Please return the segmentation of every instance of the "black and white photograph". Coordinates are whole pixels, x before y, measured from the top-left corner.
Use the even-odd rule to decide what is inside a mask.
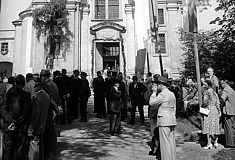
[[[235,0],[0,0],[0,160],[235,160]]]

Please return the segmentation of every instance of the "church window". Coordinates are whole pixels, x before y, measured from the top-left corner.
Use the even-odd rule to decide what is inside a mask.
[[[105,5],[106,7],[105,1],[106,0],[95,0],[95,19],[105,19],[105,7],[106,9]]]
[[[8,46],[9,48],[8,42],[4,42],[2,43],[1,44],[1,54],[3,54],[4,55],[8,53],[8,48],[9,50]]]
[[[109,19],[113,20],[115,19],[119,19],[119,0],[95,0],[95,19]]]
[[[160,53],[166,53],[166,47],[165,34],[159,34],[159,39],[160,49]]]
[[[164,10],[162,9],[158,9],[158,20],[159,24],[164,24]]]
[[[118,19],[119,17],[119,0],[109,0],[108,3],[108,19]]]
[[[120,51],[120,49],[118,43],[105,43],[103,47],[103,56],[118,56]]]

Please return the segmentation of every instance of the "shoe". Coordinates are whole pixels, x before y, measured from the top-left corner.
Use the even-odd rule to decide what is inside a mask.
[[[205,147],[203,148],[207,150],[209,149],[213,149],[211,148],[213,147],[211,143],[210,145],[208,145]]]
[[[218,143],[214,143],[214,148],[218,148],[219,144]]]

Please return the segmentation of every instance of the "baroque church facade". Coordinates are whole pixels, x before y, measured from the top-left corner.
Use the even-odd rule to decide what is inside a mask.
[[[67,7],[70,13],[69,20],[69,27],[73,34],[70,47],[66,55],[62,55],[62,52],[58,52],[53,64],[53,70],[60,70],[65,67],[70,73],[75,69],[87,72],[91,77],[95,76],[96,72],[102,70],[107,67],[126,73],[128,75],[134,75],[136,71],[136,57],[138,51],[145,49],[149,57],[149,68],[152,73],[160,73],[159,56],[159,51],[162,56],[163,66],[172,78],[177,78],[183,61],[182,52],[177,31],[183,24],[183,9],[181,0],[158,0],[158,8],[159,34],[160,46],[157,53],[154,45],[151,39],[151,34],[149,31],[149,9],[148,0],[82,0],[68,0]],[[46,4],[49,0],[32,0],[29,7],[19,13],[19,19],[12,22],[15,27],[14,31],[7,32],[0,29],[0,40],[1,46],[0,65],[5,62],[12,63],[12,67],[5,67],[12,70],[11,74],[39,73],[41,69],[46,67],[46,59],[49,58],[45,55],[44,42],[43,36],[38,40],[36,37],[36,31],[33,25],[33,20],[32,13],[34,8],[41,7]],[[147,71],[147,66],[144,70]]]

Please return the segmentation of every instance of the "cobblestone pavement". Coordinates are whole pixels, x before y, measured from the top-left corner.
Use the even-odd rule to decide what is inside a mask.
[[[157,159],[153,156],[148,156],[149,148],[146,143],[146,142],[150,140],[148,122],[144,125],[140,125],[138,121],[135,125],[130,125],[126,122],[122,122],[122,130],[123,134],[116,136],[111,136],[109,133],[109,118],[103,119],[94,118],[95,116],[92,112],[93,106],[92,97],[89,101],[88,113],[89,117],[89,123],[75,122],[74,121],[71,125],[67,125],[60,127],[60,135],[58,138],[58,159],[61,160],[152,160]],[[177,155],[177,160],[204,160],[210,160],[212,154],[217,151],[207,152],[209,151],[204,151],[200,145],[195,143],[185,143],[183,138],[180,134],[176,133]]]

